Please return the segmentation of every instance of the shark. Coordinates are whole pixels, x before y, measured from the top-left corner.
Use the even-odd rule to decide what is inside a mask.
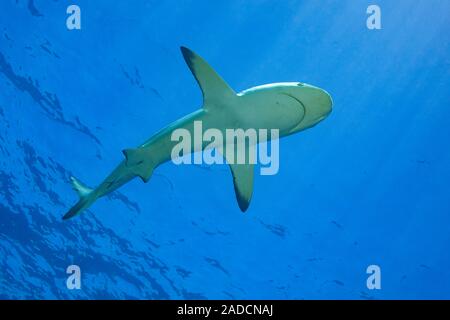
[[[177,142],[172,139],[172,133],[178,129],[184,129],[194,134],[194,123],[200,121],[205,129],[214,128],[223,131],[230,128],[278,130],[280,138],[294,134],[312,127],[323,120],[331,113],[333,103],[330,94],[323,89],[301,82],[284,82],[261,85],[236,93],[210,65],[200,56],[186,47],[181,47],[181,52],[187,65],[195,78],[202,92],[203,103],[201,108],[177,120],[163,128],[138,147],[122,150],[125,159],[94,189],[90,188],[74,177],[70,177],[72,186],[79,196],[79,201],[63,216],[64,220],[74,217],[88,208],[98,199],[114,191],[138,176],[145,184],[149,181],[155,169],[160,165],[170,160],[172,156],[172,150]],[[247,162],[239,163],[226,159],[226,153],[222,152],[231,170],[236,198],[240,209],[244,212],[248,209],[253,192],[255,164]],[[193,143],[191,152],[202,152],[212,144],[202,142]]]

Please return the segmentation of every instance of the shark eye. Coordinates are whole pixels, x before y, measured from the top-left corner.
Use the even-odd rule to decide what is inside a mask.
[[[306,85],[305,84],[300,82],[298,82],[297,85],[298,86],[302,87]]]

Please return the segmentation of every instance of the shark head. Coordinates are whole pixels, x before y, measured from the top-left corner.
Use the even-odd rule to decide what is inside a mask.
[[[323,89],[310,85],[298,82],[281,82],[257,86],[243,91],[237,95],[249,99],[243,104],[250,105],[258,105],[256,114],[254,109],[249,109],[249,116],[254,122],[257,116],[263,120],[265,124],[269,123],[278,128],[282,136],[292,134],[309,128],[314,126],[326,118],[332,112],[332,100],[330,95]]]
[[[314,126],[326,118],[332,112],[332,99],[329,93],[322,89],[314,86],[298,82],[296,83],[289,83],[284,85],[280,93],[288,96],[301,105],[303,109],[304,115],[300,122],[295,127],[290,130],[290,133],[301,131]]]

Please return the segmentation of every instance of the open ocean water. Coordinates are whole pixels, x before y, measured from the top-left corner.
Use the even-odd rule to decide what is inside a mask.
[[[415,299],[450,298],[450,0],[344,1],[211,1],[1,0],[0,5],[0,298],[7,299],[336,299]],[[280,140],[280,172],[272,176],[256,175],[253,198],[249,210],[243,215],[236,204],[231,175],[227,167],[165,164],[158,168],[147,185],[136,179],[109,196],[97,201],[88,211],[66,222],[60,218],[78,199],[68,180],[71,175],[94,187],[124,158],[120,150],[138,145],[167,124],[201,107],[202,94],[178,50],[184,44],[205,58],[237,92],[266,82],[299,81],[322,87],[332,95],[334,103],[331,115],[316,127]],[[373,3],[381,8],[381,30],[368,30],[366,8]],[[75,3],[81,10],[81,30],[68,30],[66,8]],[[81,289],[69,290],[66,286],[68,265],[78,265],[81,270]],[[381,289],[370,290],[366,284],[369,265],[378,265],[381,272]]]

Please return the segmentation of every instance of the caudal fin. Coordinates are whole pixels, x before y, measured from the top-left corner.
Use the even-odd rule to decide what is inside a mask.
[[[92,202],[90,195],[91,195],[92,191],[93,190],[86,186],[77,179],[75,177],[71,177],[71,183],[73,188],[77,193],[79,195],[80,199],[63,217],[63,221],[71,218],[77,215],[83,210],[87,208]]]

